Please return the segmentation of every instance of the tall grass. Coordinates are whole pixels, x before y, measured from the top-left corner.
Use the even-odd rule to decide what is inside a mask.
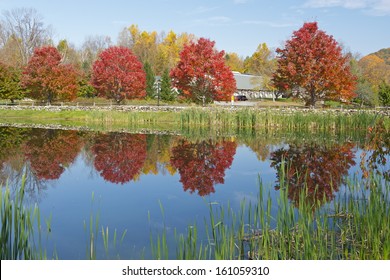
[[[1,246],[0,253],[0,259],[5,260],[10,259],[14,260],[19,259],[46,259],[47,257],[46,252],[42,249],[41,238],[42,229],[40,213],[37,205],[28,208],[23,204],[25,192],[25,177],[23,177],[21,187],[12,196],[8,186],[0,192],[0,198],[1,210],[0,208],[1,225],[0,242]],[[47,219],[46,224],[48,229],[50,229],[50,221]]]
[[[390,183],[373,174],[368,180],[363,182],[356,177],[348,181],[342,194],[336,197],[333,201],[322,206],[326,200],[311,203],[304,199],[308,196],[307,188],[302,188],[299,206],[295,208],[288,200],[288,183],[280,175],[280,194],[276,204],[271,198],[270,192],[264,194],[264,185],[259,181],[259,193],[256,204],[242,202],[239,211],[234,211],[230,206],[224,207],[218,205],[210,204],[210,217],[205,222],[205,232],[207,240],[201,240],[198,226],[192,225],[185,234],[176,234],[176,258],[181,259],[259,259],[283,260],[292,259],[302,260],[323,259],[390,259]],[[159,237],[160,242],[166,242],[164,235]],[[274,213],[270,210],[274,208],[278,210]],[[166,245],[164,251],[171,247]],[[153,253],[159,255],[156,249]],[[283,167],[280,172],[284,173]]]
[[[376,119],[376,114],[372,112],[360,111],[353,112],[338,110],[314,110],[270,109],[247,108],[189,107],[170,111],[162,111],[158,109],[154,111],[141,111],[99,110],[85,111],[81,110],[71,111],[55,111],[15,110],[2,110],[0,122],[18,122],[44,124],[74,125],[92,127],[100,126],[105,128],[110,127],[122,128],[159,127],[184,130],[191,129],[204,129],[220,131],[254,131],[266,128],[309,131],[340,131],[354,129],[366,129]]]
[[[127,230],[123,231],[119,239],[117,229],[114,229],[114,233],[110,232],[109,227],[105,227],[100,224],[100,215],[99,210],[96,214],[94,209],[95,199],[95,195],[96,194],[92,193],[91,202],[91,211],[89,221],[84,220],[84,230],[87,234],[86,247],[86,258],[90,260],[95,260],[102,257],[102,254],[98,254],[98,248],[101,244],[100,239],[101,236],[103,244],[105,257],[109,259],[114,257],[113,254],[117,249],[117,244],[122,245],[127,232]],[[119,259],[120,257],[118,253],[115,257]],[[109,237],[112,235],[112,238]]]

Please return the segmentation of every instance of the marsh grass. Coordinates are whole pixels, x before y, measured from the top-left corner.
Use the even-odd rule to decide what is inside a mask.
[[[117,229],[114,229],[114,232],[110,231],[108,226],[105,227],[100,224],[100,216],[99,207],[95,210],[95,195],[96,194],[92,193],[91,202],[91,209],[90,216],[88,222],[84,219],[84,230],[87,234],[86,247],[86,258],[90,260],[94,260],[102,258],[102,254],[98,253],[98,249],[101,245],[101,242],[103,242],[104,254],[107,259],[115,258],[119,259],[120,258],[119,254],[116,254],[118,247],[122,245],[124,240],[127,233],[127,229],[123,231],[119,238]],[[112,238],[109,237],[112,235]]]
[[[341,131],[355,129],[365,129],[374,122],[377,116],[374,112],[360,111],[352,112],[340,110],[302,110],[280,109],[234,108],[205,107],[189,107],[174,111],[165,111],[157,109],[153,111],[134,111],[126,112],[115,110],[99,110],[93,111],[81,110],[56,112],[43,110],[39,111],[33,110],[1,110],[0,122],[23,122],[27,123],[72,125],[92,127],[96,126],[125,128],[132,127],[158,127],[188,129],[210,129],[222,132],[239,130],[254,131],[265,128],[308,131]]]
[[[319,201],[311,203],[304,200],[308,195],[307,188],[302,188],[299,207],[295,207],[288,201],[288,184],[281,175],[279,196],[276,203],[271,198],[270,192],[264,193],[264,185],[259,181],[259,192],[256,204],[242,202],[239,210],[235,211],[228,205],[224,207],[215,203],[209,205],[210,218],[205,220],[205,233],[199,233],[200,228],[196,225],[188,227],[187,233],[175,233],[176,243],[176,259],[262,259],[281,260],[352,259],[358,260],[367,259],[390,259],[390,185],[380,177],[373,175],[367,180],[363,181],[356,177],[348,181],[342,193],[329,203]],[[153,256],[160,259],[162,249],[165,255],[169,255],[168,248],[172,247],[164,244],[164,247],[154,247]],[[165,233],[157,237],[157,242],[162,244],[167,242]],[[205,234],[207,239],[201,239]],[[277,212],[271,211],[276,207]],[[284,173],[283,167],[280,172]]]
[[[1,192],[0,195],[1,212],[0,210],[1,224],[1,231],[0,242],[1,246],[0,253],[0,259],[5,260],[30,259],[46,259],[47,257],[46,251],[43,250],[42,239],[42,227],[40,214],[37,204],[32,207],[26,207],[24,204],[25,186],[25,177],[23,176],[21,186],[13,195],[7,185]],[[50,233],[51,224],[50,220],[46,220],[47,233]]]
[[[185,233],[179,233],[176,229],[172,240],[165,224],[165,215],[163,205],[159,202],[164,225],[162,233],[150,232],[150,244],[153,259],[167,259],[171,258],[197,260],[210,259],[282,259],[310,260],[315,259],[381,259],[386,260],[390,259],[390,184],[381,177],[373,173],[366,179],[355,177],[349,179],[332,202],[319,201],[305,200],[309,195],[308,188],[302,187],[298,208],[290,203],[288,196],[289,185],[284,176],[287,167],[283,164],[280,170],[280,186],[279,195],[276,201],[271,196],[270,190],[267,191],[260,179],[257,199],[254,203],[243,200],[238,210],[234,210],[229,203],[225,206],[215,203],[208,203],[209,217],[204,217],[204,227],[200,227],[196,224],[189,225]],[[1,259],[46,259],[47,255],[41,242],[43,229],[38,207],[27,208],[23,205],[24,191],[24,179],[21,188],[12,196],[8,188],[2,191],[0,198],[1,206]],[[120,258],[120,254],[112,255],[112,251],[123,244],[126,234],[126,230],[120,235],[115,228],[113,232],[100,224],[99,212],[95,213],[94,194],[92,194],[91,214],[88,222],[84,221],[84,228],[87,234],[86,259],[99,259],[105,254],[107,259]],[[47,233],[51,228],[51,219],[46,221]],[[104,252],[97,252],[103,242]]]

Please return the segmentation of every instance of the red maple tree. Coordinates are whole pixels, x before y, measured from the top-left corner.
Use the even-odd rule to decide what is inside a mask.
[[[273,77],[273,82],[275,86],[279,90],[284,92],[289,91],[292,96],[301,98],[306,102],[306,106],[314,106],[318,100],[332,100],[345,101],[349,100],[355,96],[354,91],[356,78],[352,75],[348,61],[349,57],[342,55],[342,49],[334,38],[318,28],[317,22],[305,23],[298,31],[293,32],[292,38],[286,42],[284,49],[277,48],[277,69]]]
[[[38,179],[47,180],[52,179],[50,180],[58,179],[68,166],[73,163],[80,151],[83,143],[77,131],[45,130],[37,130],[32,131],[30,138],[25,144],[24,149],[25,157],[29,160],[32,171]]]
[[[131,180],[135,179],[138,174],[140,174],[145,162],[147,153],[146,144],[146,135],[136,135],[120,133],[111,133],[107,134],[98,135],[95,140],[92,151],[95,156],[94,163],[95,168],[105,180],[114,183],[119,183],[123,184]]]
[[[143,98],[146,94],[146,75],[140,62],[129,48],[113,46],[105,50],[100,54],[98,60],[93,65],[93,70],[91,83],[95,88],[99,96],[114,100],[119,104],[122,100],[126,99]]]
[[[298,208],[300,201],[302,191],[307,191],[305,198],[310,205],[316,206],[326,201],[331,201],[338,190],[343,181],[344,176],[347,175],[350,167],[355,165],[353,147],[355,146],[349,142],[342,145],[337,144],[327,147],[314,144],[304,145],[290,145],[288,149],[282,148],[272,153],[270,157],[272,167],[279,171],[283,162],[286,169],[284,179],[288,187],[288,197]],[[275,189],[280,189],[280,185],[276,185]],[[282,179],[278,175],[278,180]]]
[[[210,140],[193,143],[183,139],[179,144],[172,149],[171,165],[178,170],[181,178],[179,181],[183,183],[183,187],[186,192],[188,190],[192,193],[197,191],[200,196],[207,195],[215,191],[214,189],[214,185],[224,183],[225,170],[231,166],[236,150],[237,145],[236,142],[224,141],[214,143]]]
[[[193,42],[185,46],[180,54],[180,60],[177,66],[171,71],[172,85],[177,88],[188,98],[197,103],[209,103],[215,100],[222,100],[229,101],[236,89],[236,83],[232,72],[229,67],[225,64],[224,51],[219,52],[214,49],[215,42],[201,37],[196,43]]]
[[[37,48],[32,56],[23,72],[22,81],[22,85],[28,90],[26,95],[32,98],[40,100],[45,100],[49,103],[55,100],[75,100],[78,89],[78,72],[69,64],[61,64],[61,56],[57,49],[50,46],[39,48]]]

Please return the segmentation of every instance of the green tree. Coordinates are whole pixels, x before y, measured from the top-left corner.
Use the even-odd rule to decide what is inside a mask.
[[[160,96],[162,100],[167,101],[171,101],[175,100],[176,96],[172,89],[171,83],[171,79],[169,74],[169,70],[167,69],[165,69],[161,78],[161,89]]]
[[[12,104],[16,100],[23,98],[23,93],[22,89],[20,85],[20,73],[16,70],[14,68],[7,66],[4,64],[0,62],[0,99],[7,99],[11,100]]]
[[[244,64],[244,60],[243,58],[238,56],[238,54],[233,52],[234,53],[227,53],[225,56],[225,62],[227,66],[229,66],[232,71],[236,71],[242,73],[246,72],[245,69]]]
[[[379,87],[379,99],[382,105],[385,106],[390,106],[390,85],[386,84],[387,83],[382,83]]]
[[[144,70],[146,74],[146,97],[148,98],[152,98],[156,95],[155,92],[154,83],[155,85],[155,75],[153,70],[149,62],[145,62],[144,65]]]
[[[88,80],[84,77],[85,78],[81,78],[78,83],[79,85],[79,89],[77,93],[77,96],[81,97],[90,98],[95,97],[97,94],[95,89],[91,84],[89,80]]]

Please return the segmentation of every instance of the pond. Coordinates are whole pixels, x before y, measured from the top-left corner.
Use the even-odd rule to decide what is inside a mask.
[[[163,134],[141,134],[28,128],[0,127],[0,179],[2,186],[8,185],[13,193],[20,187],[23,175],[25,176],[26,205],[39,205],[44,229],[43,245],[49,258],[70,259],[87,259],[90,252],[91,234],[94,234],[96,259],[152,259],[151,237],[165,233],[170,247],[169,258],[175,258],[174,240],[178,233],[186,233],[191,225],[196,225],[200,239],[207,243],[207,235],[200,233],[210,218],[210,206],[227,206],[235,211],[258,200],[260,182],[273,202],[271,212],[277,212],[280,189],[280,167],[284,165],[292,167],[287,175],[290,187],[288,193],[289,203],[297,208],[303,198],[299,194],[303,184],[309,190],[304,198],[319,207],[328,204],[345,192],[344,185],[348,178],[365,178],[368,167],[373,167],[385,181],[389,176],[389,149],[380,145],[382,140],[367,144],[367,139],[354,136],[336,136],[332,138],[316,138],[311,135],[256,135],[217,137],[213,138]],[[103,236],[109,241],[106,245]]]

